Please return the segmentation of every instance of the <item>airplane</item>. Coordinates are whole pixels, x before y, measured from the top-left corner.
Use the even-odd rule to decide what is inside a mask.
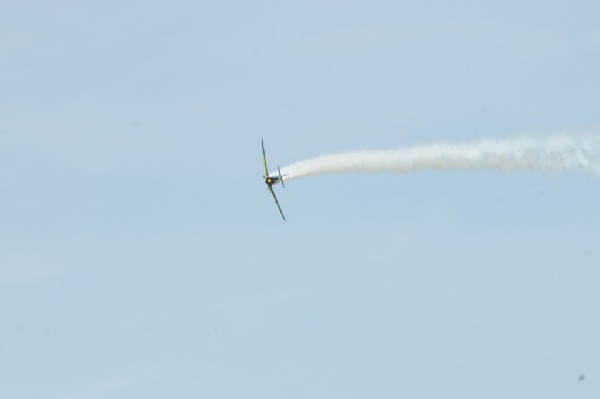
[[[265,171],[264,178],[269,190],[273,197],[281,215],[284,221],[286,220],[277,198],[272,187],[273,185],[281,183],[284,188],[285,188],[283,177],[287,175],[282,175],[279,166],[277,168],[278,171],[270,174],[268,170],[265,151],[264,144],[264,140],[261,140],[263,156],[263,163]]]

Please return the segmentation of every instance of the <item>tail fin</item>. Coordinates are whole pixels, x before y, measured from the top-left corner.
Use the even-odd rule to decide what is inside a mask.
[[[283,187],[285,188],[285,186],[282,174],[281,173],[279,166],[278,167],[278,171],[280,180]]]

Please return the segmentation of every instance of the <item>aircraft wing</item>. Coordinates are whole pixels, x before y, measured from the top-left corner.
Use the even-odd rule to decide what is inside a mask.
[[[281,215],[284,221],[286,220],[284,215],[280,206],[277,198],[272,187],[273,186],[269,186],[269,189],[275,201]]]
[[[264,142],[265,141],[261,140],[262,149],[263,157],[263,163],[265,171],[264,178],[265,176],[265,179],[269,177],[268,169],[267,166],[265,150],[264,146]]]

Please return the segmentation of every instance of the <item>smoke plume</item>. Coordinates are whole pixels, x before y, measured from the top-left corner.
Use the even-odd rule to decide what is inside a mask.
[[[322,155],[292,164],[282,168],[282,174],[287,174],[285,180],[325,174],[352,173],[407,173],[431,170],[482,170],[519,171],[542,171],[547,172],[579,170],[594,173],[600,173],[600,139],[588,137],[555,136],[548,138],[524,138],[497,140],[486,140],[470,143],[438,143],[386,150],[364,150]]]

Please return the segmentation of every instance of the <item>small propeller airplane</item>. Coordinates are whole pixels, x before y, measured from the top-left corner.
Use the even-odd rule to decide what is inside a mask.
[[[282,175],[279,166],[277,167],[277,171],[270,174],[268,170],[265,151],[264,144],[264,140],[261,140],[263,157],[263,163],[265,171],[264,178],[269,190],[273,197],[281,215],[284,221],[286,220],[277,198],[275,194],[272,186],[276,184],[281,183],[284,188],[285,188],[283,177],[287,175]]]

